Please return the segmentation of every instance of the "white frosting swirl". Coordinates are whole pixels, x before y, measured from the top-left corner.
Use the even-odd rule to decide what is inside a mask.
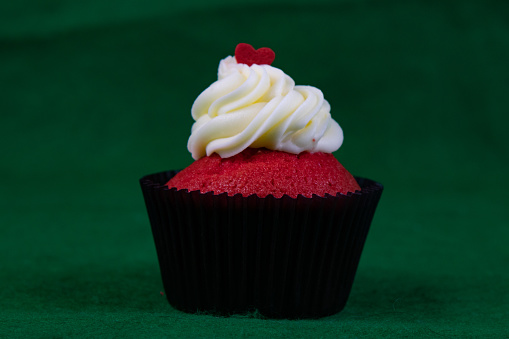
[[[188,142],[188,149],[195,160],[217,152],[223,159],[237,154],[249,147],[258,148],[263,147],[295,154],[305,151],[332,153],[340,147],[343,141],[343,133],[341,127],[330,117],[330,106],[319,89],[309,86],[296,86],[293,80],[280,69],[267,65],[254,65],[238,64],[234,57],[230,56],[220,61],[218,73],[218,80],[199,95],[192,106],[192,116],[196,122],[192,125],[192,132]]]

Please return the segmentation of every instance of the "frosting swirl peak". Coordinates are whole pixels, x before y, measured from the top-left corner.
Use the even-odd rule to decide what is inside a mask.
[[[234,57],[230,56],[220,61],[217,80],[197,97],[192,107],[192,116],[195,121],[188,143],[188,149],[195,160],[217,152],[223,159],[238,154],[248,147],[257,148],[265,148],[297,154],[304,151],[332,153],[340,147],[343,141],[343,133],[341,127],[330,116],[330,106],[319,89],[309,86],[296,86],[293,80],[280,69],[267,65],[249,65],[237,63]]]

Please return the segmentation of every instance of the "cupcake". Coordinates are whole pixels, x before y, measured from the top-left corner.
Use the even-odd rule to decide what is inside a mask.
[[[338,123],[331,118],[329,105],[318,88],[307,86],[296,86],[293,80],[281,70],[270,65],[275,56],[272,50],[264,48],[256,50],[248,44],[238,44],[234,55],[220,61],[217,81],[199,95],[191,110],[194,121],[187,147],[195,161],[188,168],[149,175],[140,179],[156,247],[165,293],[170,304],[177,309],[190,313],[203,312],[220,315],[242,314],[253,312],[272,318],[318,318],[339,312],[346,304],[369,227],[382,192],[382,185],[372,180],[352,176],[331,153],[339,149],[343,141],[343,133]]]

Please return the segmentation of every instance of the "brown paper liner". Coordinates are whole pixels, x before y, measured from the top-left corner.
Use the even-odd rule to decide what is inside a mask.
[[[179,171],[167,171],[146,176],[140,179],[155,242],[164,287],[168,301],[175,308],[189,313],[206,312],[221,315],[240,314],[256,311],[269,318],[318,318],[336,313],[344,308],[350,291],[368,230],[383,189],[382,185],[368,179],[356,178],[362,190],[355,193],[295,198],[285,196],[281,198],[248,196],[192,192],[185,190],[168,189],[164,184]]]

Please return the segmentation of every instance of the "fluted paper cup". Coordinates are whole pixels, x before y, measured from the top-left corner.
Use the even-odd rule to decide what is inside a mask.
[[[165,183],[179,171],[168,171],[142,177],[140,181],[152,229],[166,296],[170,304],[177,309],[190,313],[205,312],[220,315],[240,314],[256,311],[269,318],[318,318],[336,313],[343,309],[349,295],[366,237],[383,189],[382,185],[369,179],[356,178],[362,190],[347,194],[292,198],[286,195],[280,198],[234,195],[193,192],[166,188]]]

